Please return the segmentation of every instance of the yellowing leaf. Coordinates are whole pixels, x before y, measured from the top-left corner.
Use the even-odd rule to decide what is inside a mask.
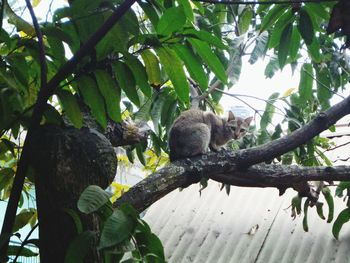
[[[287,97],[291,95],[295,90],[295,88],[291,88],[287,90],[283,93],[282,97]]]
[[[112,197],[110,199],[112,203],[113,203],[126,192],[128,191],[130,187],[126,185],[120,184],[116,182],[112,182],[111,186],[114,188],[114,192]]]
[[[126,165],[126,168],[129,164],[129,160],[127,156],[128,155],[117,155],[117,158],[119,165],[121,161],[125,167]]]
[[[32,0],[32,6],[35,7],[36,7],[40,4],[41,0]]]

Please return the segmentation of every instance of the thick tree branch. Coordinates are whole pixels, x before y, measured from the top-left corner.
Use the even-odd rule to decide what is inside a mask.
[[[185,187],[193,183],[199,182],[202,177],[210,178],[217,181],[233,185],[255,187],[270,187],[287,188],[301,182],[324,180],[350,180],[350,167],[346,166],[338,167],[305,167],[269,165],[256,165],[249,168],[248,167],[255,164],[270,160],[283,154],[305,143],[321,132],[327,129],[342,117],[350,113],[350,96],[325,112],[320,114],[313,120],[303,127],[284,137],[264,145],[236,152],[226,151],[222,151],[218,153],[209,153],[195,158],[179,160],[161,169],[134,186],[115,203],[116,207],[124,202],[128,202],[135,206],[138,211],[142,211],[153,203],[178,187]]]
[[[240,170],[234,161],[241,153],[223,152],[218,154],[212,153],[191,159],[187,159],[168,166],[151,175],[133,187],[120,198],[114,205],[116,207],[125,202],[132,204],[140,213],[152,204],[172,191],[180,187],[186,187],[194,183],[198,183],[202,176],[223,183],[236,186],[255,187],[275,187],[279,189],[286,189],[307,181],[350,181],[350,166],[320,167],[306,167],[260,164],[254,165],[245,170]]]

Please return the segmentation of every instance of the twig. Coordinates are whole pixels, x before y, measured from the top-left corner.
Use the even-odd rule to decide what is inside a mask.
[[[5,8],[6,0],[2,0],[1,2],[0,13],[0,28],[2,28],[3,22],[4,12]]]
[[[26,4],[31,16],[35,30],[38,41],[39,48],[40,66],[40,70],[41,74],[40,79],[40,89],[38,97],[38,102],[34,110],[32,118],[29,127],[28,132],[28,136],[25,140],[23,151],[19,161],[17,170],[15,175],[11,192],[8,205],[7,206],[1,233],[2,238],[6,238],[0,250],[1,254],[0,262],[6,257],[9,243],[9,237],[13,228],[14,223],[17,209],[24,183],[27,170],[29,164],[28,155],[29,157],[30,139],[31,135],[36,126],[40,125],[40,120],[46,104],[46,100],[44,101],[40,101],[41,95],[46,91],[47,77],[47,67],[44,47],[42,35],[39,25],[32,6],[30,0],[26,0]],[[35,115],[35,109],[42,109],[41,113]]]
[[[273,104],[271,101],[277,101],[279,98],[272,100],[267,100],[259,98],[254,96],[241,94],[234,94],[220,90],[221,89],[216,89],[216,91],[221,92],[221,93],[235,98],[240,97],[245,97],[254,99],[262,101],[272,106],[281,112],[284,117],[286,113],[281,109]]]
[[[218,80],[212,84],[208,89],[207,91],[200,95],[194,98],[193,97],[192,104],[198,104],[199,106],[200,101],[208,97],[208,95],[212,93],[214,91],[219,88],[220,84],[222,83],[221,80]],[[236,63],[235,58],[242,56],[241,55],[237,56],[229,62],[229,64],[225,72],[227,76],[230,74],[233,69],[233,68]]]
[[[17,252],[15,259],[14,258],[13,263],[17,262],[18,257],[19,257],[21,252],[29,238],[37,227],[38,227],[39,224],[37,223],[30,231],[27,235],[26,237],[21,244],[21,245]]]

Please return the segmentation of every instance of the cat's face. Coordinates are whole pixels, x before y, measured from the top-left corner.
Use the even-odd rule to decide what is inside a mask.
[[[253,117],[249,117],[245,119],[244,119],[240,117],[235,117],[233,113],[230,110],[229,112],[229,116],[227,122],[227,123],[231,130],[233,135],[233,139],[238,139],[244,136],[248,130]]]

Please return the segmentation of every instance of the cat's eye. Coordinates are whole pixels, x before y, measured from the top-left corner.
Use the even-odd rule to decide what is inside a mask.
[[[231,126],[231,130],[235,131],[236,129],[236,127],[232,126]]]
[[[241,134],[242,133],[246,131],[245,129],[240,129]]]

